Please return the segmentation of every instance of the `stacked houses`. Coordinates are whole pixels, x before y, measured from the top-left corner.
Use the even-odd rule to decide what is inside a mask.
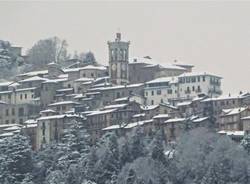
[[[205,72],[193,72],[193,65],[176,63],[157,64],[150,56],[129,58],[129,48],[130,42],[122,41],[121,34],[117,33],[115,40],[108,42],[109,54],[109,65],[105,66],[95,63],[78,63],[65,68],[55,63],[49,63],[46,70],[29,72],[18,75],[14,81],[5,81],[0,83],[0,138],[6,137],[21,133],[30,137],[33,149],[38,150],[48,143],[60,141],[64,131],[74,122],[80,122],[89,132],[94,142],[101,137],[104,133],[112,131],[121,134],[128,132],[137,127],[142,127],[146,134],[160,129],[164,130],[167,141],[175,141],[183,131],[192,127],[213,127],[221,134],[235,135],[237,139],[245,133],[250,131],[250,113],[249,108],[250,94],[245,94],[222,96],[221,85],[221,77]]]

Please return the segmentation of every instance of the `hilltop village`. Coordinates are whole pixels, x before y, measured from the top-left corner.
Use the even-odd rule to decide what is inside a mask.
[[[91,136],[91,140],[94,142],[107,132],[116,132],[119,136],[140,126],[146,134],[150,134],[153,130],[164,129],[166,141],[173,142],[181,135],[183,130],[192,127],[210,127],[220,134],[227,135],[238,142],[250,131],[250,93],[245,93],[222,95],[221,82],[221,77],[208,72],[193,72],[193,65],[176,62],[157,64],[150,56],[129,58],[129,48],[130,42],[123,41],[120,33],[117,33],[114,41],[108,41],[109,65],[105,66],[98,63],[87,64],[74,60],[68,61],[68,67],[62,67],[58,64],[53,62],[48,64],[46,70],[28,72],[17,75],[13,81],[0,82],[0,138],[10,137],[16,134],[21,134],[30,137],[33,150],[39,150],[46,144],[56,141],[60,141],[64,129],[67,129],[69,122],[81,122]]]

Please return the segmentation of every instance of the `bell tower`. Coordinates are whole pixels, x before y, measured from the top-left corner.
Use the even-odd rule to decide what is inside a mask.
[[[128,72],[129,66],[129,46],[130,42],[121,41],[121,33],[116,33],[116,36],[115,41],[109,42],[111,41],[108,41],[109,53],[109,73],[111,81],[112,84],[121,85],[128,84],[129,82],[129,70]]]

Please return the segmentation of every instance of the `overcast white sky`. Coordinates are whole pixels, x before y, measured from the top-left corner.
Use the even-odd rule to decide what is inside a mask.
[[[250,92],[250,2],[149,2],[69,2],[56,2],[0,2],[0,39],[8,40],[15,44],[22,46],[26,49],[30,48],[37,40],[54,36],[58,36],[68,41],[70,50],[86,51],[90,50],[94,52],[97,58],[100,63],[107,64],[108,55],[107,44],[107,40],[112,40],[116,31],[120,30],[124,39],[131,41],[130,52],[130,56],[144,56],[148,55],[162,63],[167,62],[171,62],[176,59],[183,63],[190,63],[195,65],[195,71],[206,71],[223,76],[223,89],[225,94],[238,92],[241,90]]]

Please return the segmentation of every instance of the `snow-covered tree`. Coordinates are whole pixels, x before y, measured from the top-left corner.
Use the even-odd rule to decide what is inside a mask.
[[[40,40],[29,50],[27,54],[28,54],[29,63],[33,64],[34,66],[34,68],[43,68],[49,63],[54,62],[59,63],[67,59],[67,44],[66,40],[61,40],[60,38],[56,37],[51,37],[53,38],[49,38],[41,40]]]
[[[241,144],[248,153],[249,155],[250,153],[250,134],[246,134],[248,135],[245,135],[241,143]]]
[[[214,150],[208,155],[206,161],[206,165],[208,165],[208,168],[206,173],[202,179],[202,184],[208,184],[221,183],[219,184],[235,183],[240,184],[249,183],[249,168],[250,170],[249,163],[249,158],[245,151],[240,147],[235,144],[230,138],[226,136],[223,136],[219,138],[219,139],[216,143]]]
[[[29,142],[26,137],[19,135],[15,135],[15,136],[3,139],[1,139],[0,144],[0,176],[0,183],[5,183],[7,182],[15,184],[21,183],[27,174],[32,172],[33,166],[32,153],[31,148],[29,144]]]
[[[202,128],[198,128],[185,133],[179,140],[175,149],[175,154],[174,158],[170,161],[169,171],[172,182],[173,181],[176,183],[191,183],[195,181],[200,181],[204,175],[206,171],[207,167],[206,160],[207,155],[213,150],[214,144],[218,138],[216,134],[209,131],[209,130]]]
[[[164,164],[166,164],[166,158],[164,152],[164,135],[162,130],[159,130],[156,135],[153,141],[152,142],[152,147],[151,156],[153,159],[163,163]]]

